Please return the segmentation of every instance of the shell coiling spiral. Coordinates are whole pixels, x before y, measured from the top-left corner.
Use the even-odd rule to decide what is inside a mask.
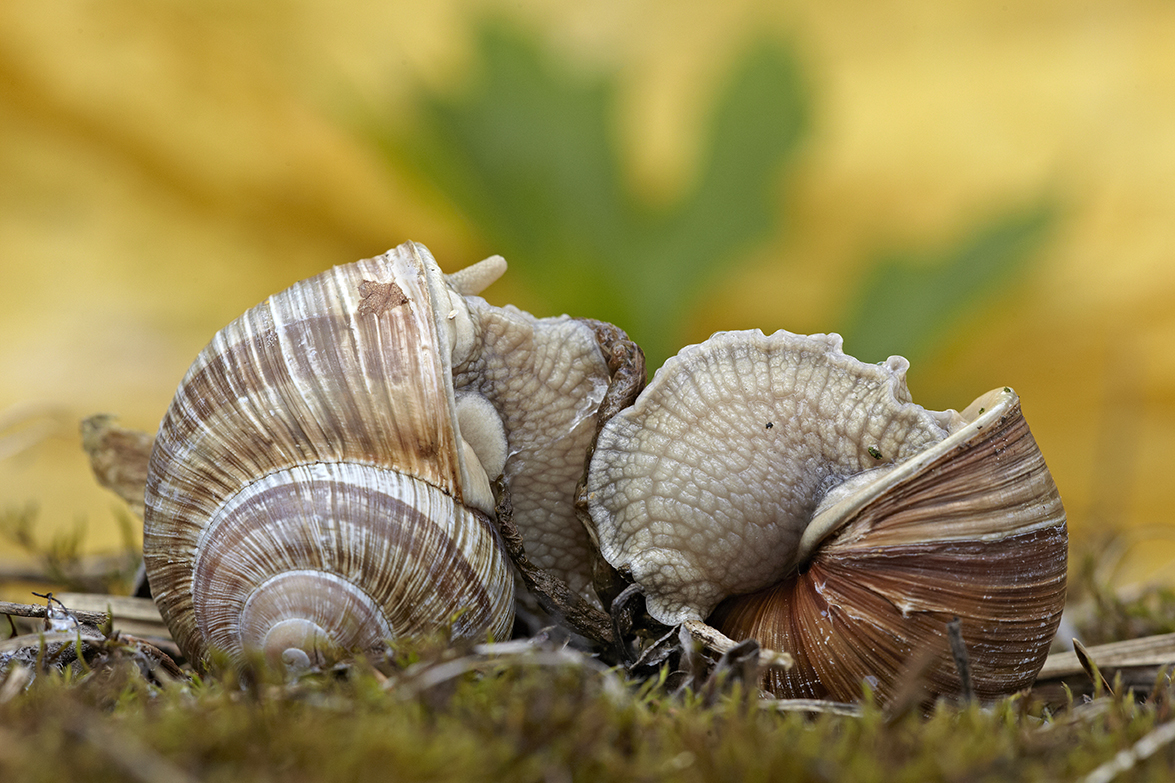
[[[452,386],[453,369],[474,354],[477,328],[465,300],[420,245],[406,244],[380,257],[338,267],[296,284],[245,313],[215,336],[188,371],[162,423],[151,458],[146,495],[144,555],[152,593],[180,648],[199,666],[216,650],[240,665],[256,655],[286,667],[326,663],[339,653],[374,649],[384,640],[451,627],[456,637],[506,636],[513,618],[513,584],[509,563],[492,522],[494,500],[488,483],[503,471],[506,437],[484,398],[459,399]]]

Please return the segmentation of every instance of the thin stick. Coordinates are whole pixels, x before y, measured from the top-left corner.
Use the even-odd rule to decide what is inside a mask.
[[[1083,783],[1108,783],[1122,773],[1128,771],[1157,752],[1175,741],[1175,720],[1160,725],[1141,738],[1128,750],[1120,751],[1110,760],[1102,764],[1085,777]]]
[[[33,604],[24,604],[0,601],[0,614],[33,618],[43,618],[47,616],[48,610],[46,606]],[[109,615],[104,612],[95,612],[79,610],[75,611],[71,610],[73,614],[81,623],[98,627],[108,621]]]
[[[1101,673],[1099,668],[1088,651],[1081,642],[1073,638],[1074,650],[1080,664],[1095,686],[1095,689],[1099,685],[1107,694],[1114,695],[1114,691],[1110,684]]]
[[[760,708],[765,711],[818,713],[839,715],[851,717],[860,717],[864,712],[860,705],[816,699],[760,699],[759,704]]]
[[[717,629],[700,620],[686,620],[681,626],[687,633],[710,649],[724,654],[739,644]],[[795,661],[789,653],[761,648],[760,653],[760,661],[764,666],[790,669]]]
[[[975,697],[970,667],[969,657],[962,634],[960,618],[956,616],[953,620],[947,623],[947,633],[954,662],[959,676],[961,689],[960,699],[963,704],[968,704],[973,701]]]

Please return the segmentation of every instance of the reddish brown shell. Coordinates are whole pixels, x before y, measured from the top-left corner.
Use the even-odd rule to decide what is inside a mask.
[[[914,468],[861,489],[840,517],[826,525],[825,540],[810,545],[814,551],[798,572],[766,590],[725,600],[710,617],[710,622],[735,640],[754,636],[765,647],[789,652],[795,659],[794,668],[768,672],[764,686],[778,697],[856,700],[867,683],[884,704],[905,686],[923,687],[925,698],[958,692],[960,680],[949,646],[947,623],[959,617],[977,696],[992,699],[1030,686],[1043,663],[1058,626],[1065,597],[1068,536],[1062,502],[1014,393],[1002,388],[982,397],[963,414],[967,424],[921,456]]]

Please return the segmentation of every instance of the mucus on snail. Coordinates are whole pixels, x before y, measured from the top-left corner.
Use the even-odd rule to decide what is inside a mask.
[[[406,243],[379,257],[333,268],[267,299],[221,330],[197,358],[180,385],[153,445],[145,491],[144,560],[152,594],[180,649],[199,667],[206,667],[218,651],[239,667],[261,657],[273,666],[300,669],[380,647],[384,641],[449,628],[455,637],[506,637],[512,628],[514,579],[494,521],[495,497],[490,484],[500,478],[509,487],[516,526],[526,537],[530,559],[590,596],[589,542],[570,505],[610,375],[590,322],[564,317],[539,319],[512,307],[494,308],[476,295],[505,270],[498,256],[446,277],[420,244]]]
[[[930,698],[960,689],[945,625],[957,616],[969,652],[975,693],[983,699],[1005,695],[1031,684],[1044,661],[1059,622],[1065,594],[1068,539],[1062,502],[1012,389],[998,387],[962,411],[932,412],[912,403],[904,380],[909,362],[896,356],[879,365],[865,364],[842,353],[840,336],[723,332],[685,349],[663,366],[634,404],[603,424],[583,488],[594,539],[608,563],[642,587],[650,615],[666,625],[684,624],[706,639],[756,638],[765,648],[788,651],[795,665],[768,670],[763,687],[780,697],[856,700],[866,681],[883,703],[891,699],[908,675],[921,673]]]

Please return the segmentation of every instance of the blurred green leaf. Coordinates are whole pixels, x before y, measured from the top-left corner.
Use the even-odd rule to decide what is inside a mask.
[[[774,229],[778,212],[776,191],[780,163],[795,149],[806,127],[805,107],[801,94],[798,67],[779,45],[765,42],[747,51],[711,115],[706,168],[697,188],[675,213],[673,224],[667,231],[680,245],[693,247],[688,259],[698,266],[697,275],[715,267],[706,260],[728,252],[731,245],[744,248],[767,237]]]
[[[511,249],[510,263],[533,268],[545,257],[563,258],[567,253],[599,256],[600,246],[613,235],[601,236],[600,229],[623,229],[625,212],[609,125],[611,86],[602,80],[579,79],[548,66],[534,42],[507,28],[492,24],[479,31],[479,78],[463,96],[426,94],[420,98],[424,122],[412,140],[416,161],[481,228],[489,241]]]
[[[532,38],[502,23],[487,23],[479,31],[477,76],[461,95],[421,95],[422,123],[408,139],[384,138],[394,155],[435,182],[480,229],[493,251],[501,253],[554,312],[588,315],[617,323],[643,346],[654,368],[677,348],[686,317],[714,276],[776,230],[778,211],[776,194],[782,164],[792,156],[807,124],[798,66],[779,43],[765,42],[747,49],[722,89],[710,119],[702,172],[692,189],[663,211],[638,202],[626,184],[615,137],[615,79],[577,74],[545,56]]]
[[[692,186],[674,202],[658,210],[638,200],[627,184],[615,136],[616,79],[613,75],[583,74],[544,52],[532,35],[502,22],[487,22],[478,29],[475,73],[460,93],[419,95],[421,123],[405,138],[386,132],[382,140],[392,155],[436,184],[479,228],[489,248],[506,256],[515,274],[548,303],[548,314],[563,312],[608,320],[624,328],[644,348],[653,368],[680,347],[690,315],[709,286],[751,249],[780,230],[780,178],[807,130],[808,107],[799,67],[789,50],[776,41],[762,41],[746,48],[721,86],[707,121],[698,174]],[[907,252],[879,256],[859,288],[842,330],[850,353],[872,361],[899,352],[911,358],[932,350],[966,314],[983,305],[1028,268],[1054,219],[1054,207],[1045,204],[1000,215],[940,253]]]
[[[847,352],[865,361],[881,361],[893,353],[905,356],[914,362],[934,349],[966,315],[992,300],[1028,270],[1056,219],[1056,209],[1050,202],[1004,214],[978,227],[952,246],[938,254],[908,252],[881,256],[864,279],[842,327]]]

